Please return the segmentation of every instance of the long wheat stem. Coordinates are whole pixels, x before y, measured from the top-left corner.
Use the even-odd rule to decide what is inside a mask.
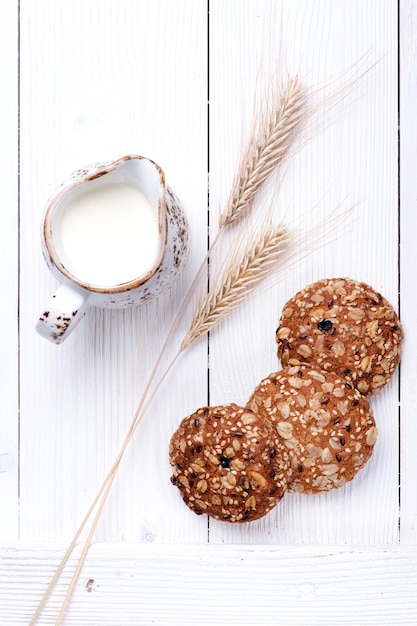
[[[155,364],[136,410],[128,431],[122,445],[117,457],[101,486],[83,521],[77,531],[60,564],[51,581],[43,595],[39,604],[30,622],[30,626],[33,626],[40,615],[46,602],[65,566],[75,546],[77,541],[96,507],[100,501],[100,506],[96,514],[95,519],[94,531],[98,522],[110,489],[107,486],[112,484],[128,445],[143,414],[142,409],[157,371],[160,360],[159,358]],[[84,546],[85,555],[80,558],[79,563],[70,583],[71,592],[76,582],[87,552],[89,546],[91,542],[92,535],[91,530]],[[61,609],[60,615],[56,624],[60,624],[71,594],[67,594]]]

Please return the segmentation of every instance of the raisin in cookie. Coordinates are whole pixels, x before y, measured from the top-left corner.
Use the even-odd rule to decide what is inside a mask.
[[[283,310],[276,333],[276,339],[278,346],[278,355],[284,367],[301,363],[308,363],[326,371],[332,371],[352,382],[361,393],[367,396],[373,395],[391,380],[401,356],[401,342],[403,335],[401,324],[393,308],[386,299],[365,283],[345,278],[321,280],[303,289],[287,302]]]
[[[272,423],[264,416],[233,404],[201,408],[184,419],[170,441],[169,458],[173,474],[170,481],[179,488],[182,497],[188,507],[198,514],[206,513],[222,521],[235,522],[248,522],[262,517],[272,509],[283,496],[286,489],[289,470],[288,452],[282,444]]]
[[[332,373],[319,371],[307,366],[297,365],[273,374],[266,378],[257,386],[248,402],[248,407],[257,415],[264,415],[273,423],[289,452],[293,473],[288,485],[289,491],[311,494],[326,491],[340,487],[352,479],[370,458],[377,435],[377,431],[369,402],[344,378]]]

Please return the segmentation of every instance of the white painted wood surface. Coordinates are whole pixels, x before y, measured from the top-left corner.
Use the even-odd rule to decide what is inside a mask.
[[[206,252],[208,218],[213,237],[257,106],[277,76],[297,73],[322,106],[310,132],[290,163],[274,207],[275,218],[309,229],[328,220],[335,208],[355,208],[314,253],[286,268],[275,282],[262,289],[210,334],[210,345],[202,338],[182,356],[155,397],[125,456],[63,623],[81,625],[224,624],[417,624],[417,472],[415,403],[414,398],[417,340],[412,334],[417,305],[414,242],[416,190],[416,0],[209,0],[62,0],[2,0],[0,30],[2,92],[0,125],[3,199],[0,255],[3,287],[0,438],[0,625],[28,624],[45,588],[117,454],[150,371],[180,301]],[[351,485],[318,497],[286,496],[278,508],[263,520],[237,528],[190,514],[169,482],[168,441],[181,418],[205,403],[245,402],[255,384],[278,366],[273,335],[283,303],[297,290],[317,278],[341,274],[366,281],[382,292],[400,312],[406,335],[402,365],[391,384],[371,401],[380,433],[372,460]],[[178,285],[154,304],[127,312],[91,311],[71,338],[59,349],[34,333],[36,320],[56,286],[40,254],[39,227],[47,198],[65,176],[81,165],[131,152],[141,153],[158,161],[182,201],[189,220],[192,245],[190,261]],[[38,623],[54,623],[81,548],[80,542]],[[207,214],[207,170],[210,174],[210,206]],[[188,324],[185,318],[175,340],[180,340]],[[267,204],[271,188],[260,199]]]

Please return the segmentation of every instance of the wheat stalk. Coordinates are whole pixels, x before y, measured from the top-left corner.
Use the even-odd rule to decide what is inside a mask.
[[[278,105],[274,101],[268,111],[260,115],[260,122],[255,127],[235,178],[229,198],[225,208],[220,217],[220,224],[221,228],[239,219],[252,204],[256,193],[263,184],[272,171],[277,171],[284,161],[306,116],[305,105],[306,99],[297,77],[290,79],[287,86],[278,97]]]
[[[161,376],[151,393],[151,389],[163,357],[201,276],[207,265],[207,261],[219,241],[219,236],[228,225],[242,218],[252,203],[256,193],[272,172],[276,172],[290,148],[302,120],[304,99],[297,78],[289,81],[287,89],[280,97],[277,109],[272,108],[263,116],[258,134],[252,136],[235,179],[232,193],[220,220],[220,228],[191,284],[177,313],[152,370],[119,453],[75,535],[42,598],[31,620],[31,626],[36,623],[50,594],[57,582],[84,528],[96,508],[95,515],[59,614],[56,625],[61,623],[86,556],[105,504],[126,449],[149,404],[180,354],[193,341],[213,327],[244,299],[248,293],[275,267],[288,239],[284,227],[261,231],[246,247],[242,258],[233,257],[232,262],[221,280],[218,290],[210,292],[201,312],[194,316],[190,329],[183,341],[177,354]],[[247,239],[250,234],[243,232]]]
[[[275,228],[263,227],[254,239],[249,241],[243,249],[237,246],[238,250],[227,266],[217,286],[211,288],[200,305],[196,308],[191,325],[181,344],[181,350],[185,350],[193,341],[210,330],[216,325],[252,291],[258,283],[266,277],[268,273],[277,267],[277,263],[285,249],[289,240],[286,228],[282,224]]]

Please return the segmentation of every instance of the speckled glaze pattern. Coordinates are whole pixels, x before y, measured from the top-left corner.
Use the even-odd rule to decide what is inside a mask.
[[[165,184],[165,176],[160,167],[149,159],[136,155],[128,155],[117,160],[91,164],[72,173],[68,179],[60,185],[48,205],[42,225],[42,251],[48,267],[61,284],[38,320],[36,330],[43,336],[56,344],[61,343],[75,328],[90,306],[105,308],[126,308],[141,305],[158,296],[172,284],[183,268],[189,256],[189,232],[188,223],[180,202],[173,190]],[[53,242],[53,214],[67,194],[85,183],[101,184],[97,180],[109,174],[124,177],[134,185],[134,173],[138,173],[145,185],[147,176],[153,177],[159,187],[158,218],[160,237],[160,252],[156,262],[146,275],[127,283],[103,288],[81,282],[70,274],[56,252]]]

